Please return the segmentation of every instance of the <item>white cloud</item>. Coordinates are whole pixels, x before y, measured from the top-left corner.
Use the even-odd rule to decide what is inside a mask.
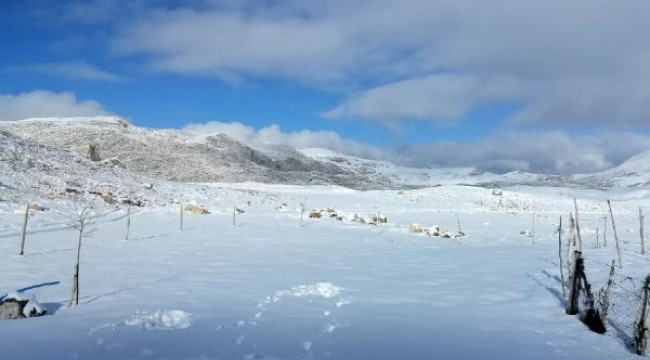
[[[336,108],[325,113],[326,118],[340,118],[359,117],[369,119],[377,119],[387,122],[392,122],[405,119],[424,120],[430,119],[448,121],[461,119],[474,107],[501,100],[512,100],[517,99],[520,93],[520,87],[516,82],[503,79],[482,80],[466,75],[451,75],[443,74],[402,81],[379,87],[360,93]]]
[[[83,80],[106,81],[118,81],[123,80],[121,77],[101,69],[89,64],[78,62],[70,62],[68,63],[49,63],[26,65],[14,66],[9,68],[10,71],[27,72],[31,72],[71,79]]]
[[[650,136],[632,132],[606,132],[589,135],[572,135],[563,131],[530,132],[520,131],[506,131],[468,143],[439,142],[425,145],[405,145],[392,148],[382,148],[343,138],[334,131],[310,131],[284,132],[277,124],[258,129],[235,122],[209,122],[202,124],[191,124],[182,129],[188,132],[204,135],[220,133],[228,135],[244,143],[254,146],[270,144],[285,145],[295,148],[321,147],[349,155],[372,159],[390,160],[398,164],[416,167],[472,167],[495,172],[502,172],[520,170],[538,173],[564,174],[597,172],[616,166],[630,157],[650,148]]]
[[[563,174],[596,172],[616,166],[630,157],[650,148],[650,136],[631,132],[609,132],[592,135],[573,135],[563,131],[530,132],[520,131],[507,131],[469,143],[459,143],[443,142],[424,145],[406,145],[395,149],[393,161],[412,166],[441,166],[446,167],[471,166],[486,170],[497,172],[520,170],[541,173]]]
[[[344,117],[362,117],[384,121],[388,118],[440,120],[460,119],[480,105],[514,101],[521,104],[521,113],[514,115],[519,123],[567,124],[647,124],[650,117],[650,91],[643,80],[650,76],[650,43],[638,34],[650,33],[650,24],[645,17],[650,11],[650,2],[639,0],[616,2],[601,0],[535,0],[531,1],[501,0],[494,2],[475,0],[442,1],[404,0],[369,0],[308,2],[295,0],[239,2],[218,0],[199,2],[200,6],[143,12],[122,26],[114,37],[113,50],[124,55],[148,55],[150,66],[156,69],[186,74],[210,74],[227,77],[251,75],[284,78],[318,86],[355,89],[352,96],[329,114]],[[514,87],[501,92],[504,79]]]
[[[21,93],[16,95],[10,94],[0,94],[0,120],[18,120],[37,117],[64,117],[85,116],[108,115],[111,114],[105,110],[100,103],[93,100],[81,100],[77,99],[74,93],[68,92],[57,93],[43,90],[37,90],[31,92]]]
[[[281,130],[280,126],[275,124],[258,129],[235,122],[220,122],[214,121],[201,124],[187,124],[182,130],[192,133],[204,135],[215,134],[225,134],[237,140],[252,146],[267,145],[286,145],[296,149],[307,148],[324,148],[350,155],[371,159],[379,159],[384,158],[388,155],[384,151],[376,147],[351,140],[342,138],[339,134],[333,131],[318,131],[304,130],[293,132],[285,132]]]

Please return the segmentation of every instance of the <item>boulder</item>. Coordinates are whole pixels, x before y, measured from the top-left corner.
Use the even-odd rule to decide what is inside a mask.
[[[9,293],[0,303],[0,320],[11,319],[18,319],[32,317],[42,316],[46,314],[46,310],[40,305],[33,295],[26,297],[21,294],[23,293]]]
[[[184,207],[184,211],[190,212],[196,214],[208,214],[210,213],[207,208],[202,207],[197,205],[192,204],[188,204]]]
[[[36,203],[30,203],[29,206],[29,210],[36,211],[44,211],[47,209]]]

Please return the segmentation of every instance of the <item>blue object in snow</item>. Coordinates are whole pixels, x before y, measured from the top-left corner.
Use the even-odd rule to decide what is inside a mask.
[[[22,292],[41,287],[47,286],[51,286],[60,284],[60,281],[54,281],[50,282],[46,282],[29,286],[27,287],[16,290],[16,292]],[[0,301],[1,301],[9,294],[5,294],[1,296],[0,297]]]

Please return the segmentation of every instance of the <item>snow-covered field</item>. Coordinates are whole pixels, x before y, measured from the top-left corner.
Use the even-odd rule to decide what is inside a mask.
[[[63,199],[42,203],[51,210],[31,215],[25,256],[18,256],[24,204],[0,203],[0,294],[39,282],[60,280],[62,284],[32,290],[51,316],[0,322],[0,359],[509,359],[636,359],[627,346],[634,317],[637,291],[649,268],[650,255],[640,255],[637,208],[647,204],[647,194],[639,190],[605,192],[554,188],[511,188],[496,196],[491,189],[466,186],[444,186],[417,190],[360,192],[336,187],[273,186],[248,183],[232,185],[180,185],[179,201],[193,201],[212,210],[209,215],[184,214],[184,229],[179,228],[179,204],[143,208],[132,215],[130,237],[126,242],[126,210],[97,205],[97,213],[109,213],[96,219],[81,249],[80,306],[67,309],[76,254],[77,232],[64,226],[73,207]],[[557,226],[560,215],[566,225],[574,197],[578,197],[587,275],[597,291],[606,281],[611,260],[617,256],[609,223],[606,248],[595,248],[597,227],[601,242],[607,198],[611,198],[623,251],[607,334],[594,334],[575,317],[566,315],[559,277]],[[456,233],[458,220],[466,237],[446,239],[408,233],[408,225],[415,223]],[[300,203],[308,209],[334,209],[345,218],[342,222],[328,217],[311,220],[306,212],[301,226]],[[368,218],[378,211],[388,216],[388,223],[376,228],[347,220],[355,212]],[[233,223],[233,205],[245,210]],[[535,238],[519,235],[523,231],[533,232],[533,213]]]

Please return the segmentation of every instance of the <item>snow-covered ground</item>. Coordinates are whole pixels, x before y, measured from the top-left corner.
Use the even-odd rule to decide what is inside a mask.
[[[547,359],[636,359],[628,348],[640,285],[649,268],[650,255],[639,254],[637,207],[647,204],[648,194],[640,190],[609,191],[514,187],[501,192],[472,186],[443,186],[416,190],[360,192],[333,186],[312,187],[245,184],[181,185],[160,190],[176,197],[180,203],[146,207],[133,212],[129,241],[125,241],[126,208],[96,203],[98,216],[81,249],[80,306],[67,309],[76,254],[77,231],[65,227],[73,210],[70,200],[41,200],[50,210],[33,214],[30,219],[25,255],[18,256],[24,204],[0,202],[0,294],[39,282],[60,280],[60,285],[31,290],[51,316],[21,320],[0,321],[0,359]],[[611,198],[623,251],[606,335],[594,334],[574,316],[565,315],[560,282],[556,228],[560,215],[566,225],[574,197],[578,197],[587,275],[596,290],[604,285],[616,252],[609,222],[606,248],[601,247],[606,198]],[[408,233],[408,225],[415,223],[456,233],[459,221],[467,237],[446,239]],[[184,228],[180,230],[179,204],[192,201],[211,210],[209,215],[184,214]],[[355,212],[367,218],[378,211],[388,216],[388,223],[377,227],[348,221]],[[334,208],[344,221],[331,218],[326,210],[320,219],[308,218],[309,210]],[[233,205],[244,210],[233,226]],[[533,232],[533,215],[535,238],[519,235],[523,231]],[[300,204],[308,210],[301,223]],[[601,248],[595,248],[597,227]]]

